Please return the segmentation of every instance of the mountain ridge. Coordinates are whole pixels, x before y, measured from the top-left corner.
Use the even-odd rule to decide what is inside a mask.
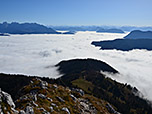
[[[15,34],[62,34],[59,32],[57,32],[51,28],[46,27],[46,26],[35,23],[20,23],[14,22],[10,23],[4,22],[0,24],[0,33],[4,33]]]
[[[128,35],[123,38],[127,39],[152,39],[152,31],[145,31],[137,30],[133,30],[135,31],[131,31]]]
[[[101,47],[100,49],[103,50],[110,50],[114,49],[124,51],[129,51],[135,49],[145,49],[150,51],[151,49],[152,51],[152,44],[151,46],[152,42],[152,39],[114,39],[116,40],[101,41],[94,41],[90,44]]]
[[[97,32],[101,33],[99,32],[104,33],[126,33],[120,29],[112,28],[110,29],[106,29],[100,28],[95,32]]]

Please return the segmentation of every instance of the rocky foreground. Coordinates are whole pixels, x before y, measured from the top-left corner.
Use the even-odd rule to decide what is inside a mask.
[[[85,94],[83,90],[75,88],[70,89],[67,87],[60,86],[55,84],[50,84],[45,81],[43,81],[38,78],[33,78],[29,84],[29,85],[23,87],[19,92],[19,98],[15,101],[12,100],[11,95],[3,91],[0,91],[0,110],[1,114],[52,114],[50,113],[57,114],[81,114],[95,114],[99,113],[108,114],[114,113],[115,114],[120,114],[113,107],[112,105],[105,101],[92,96],[92,95]]]

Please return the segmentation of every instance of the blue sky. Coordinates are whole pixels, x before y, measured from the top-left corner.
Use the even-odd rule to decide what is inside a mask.
[[[35,22],[40,23],[46,25],[112,25],[121,26],[125,25],[136,26],[152,26],[152,0],[0,0],[0,22],[8,21],[9,22]]]

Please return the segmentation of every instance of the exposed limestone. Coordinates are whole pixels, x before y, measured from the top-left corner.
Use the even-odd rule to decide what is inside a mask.
[[[34,101],[37,101],[37,95],[35,93],[34,97]]]
[[[61,102],[65,102],[66,101],[61,98],[62,97],[57,96],[56,98]]]
[[[19,114],[26,114],[24,110],[20,110]]]
[[[70,94],[70,96],[76,103],[77,99],[74,95]]]
[[[34,114],[40,113],[45,114],[56,113],[60,114],[62,112],[69,114],[73,113],[92,114],[96,114],[97,112],[97,111],[93,104],[90,103],[89,97],[86,97],[89,95],[84,94],[84,93],[81,89],[77,89],[77,88],[71,90],[62,86],[54,84],[54,87],[52,84],[48,84],[43,81],[40,81],[40,79],[33,79],[33,82],[26,86],[21,91],[22,93],[20,97],[15,101],[17,108],[16,106],[17,111],[16,109],[15,111],[15,106],[13,105],[9,102],[7,102],[11,108],[11,112],[9,112],[9,110],[7,114],[16,114]],[[6,107],[1,108],[1,104],[0,107],[0,114],[3,114],[2,109],[7,111],[7,109]],[[8,94],[5,93],[4,95],[8,97],[4,98],[7,99],[10,101],[11,101]],[[3,94],[0,94],[0,101],[3,101]],[[96,104],[99,106],[101,106],[101,104]],[[45,85],[47,88],[47,89],[44,87]],[[0,92],[0,93],[4,93],[5,92]],[[41,86],[42,88],[40,88],[40,84]],[[120,113],[115,113],[118,114]]]
[[[50,107],[48,108],[50,108],[50,112],[53,112],[54,111],[52,106]]]
[[[72,91],[78,92],[82,97],[84,95],[84,91],[82,89],[72,88]]]
[[[15,105],[11,97],[11,95],[3,91],[1,91],[2,97],[3,95],[3,100],[5,100],[8,104],[9,105],[13,108],[15,108]]]
[[[33,107],[29,106],[28,105],[25,109],[26,114],[34,114],[34,112]]]
[[[40,87],[44,89],[47,89],[48,85],[49,84],[45,81],[40,81]]]
[[[16,110],[15,109],[15,105],[11,97],[11,95],[5,92],[0,89],[0,114],[1,114],[5,113],[2,111],[7,111],[9,106],[10,108],[10,109],[7,113],[13,112],[11,113],[16,114],[20,113]],[[2,108],[2,103],[6,104],[5,105],[4,104]]]
[[[38,94],[38,98],[39,97],[43,99],[46,99],[46,96],[43,94]]]
[[[70,112],[68,108],[64,107],[63,106],[62,110],[68,113],[69,114],[70,114]]]
[[[53,87],[56,89],[58,86],[54,84]]]
[[[57,108],[58,107],[55,103],[51,103],[51,107],[52,106]]]
[[[51,103],[53,100],[51,98],[47,97],[47,98]]]
[[[48,112],[43,108],[37,108],[41,111],[42,111],[43,114],[51,114]]]
[[[18,114],[20,112],[18,111],[13,108],[11,108],[11,109],[13,113],[14,114]]]
[[[87,113],[87,112],[92,114],[96,114],[97,112],[97,111],[94,106],[90,103],[89,102],[88,100],[81,98],[78,99],[78,100],[80,104],[82,114],[83,113]]]
[[[122,114],[118,112],[108,103],[107,102],[106,106],[109,111],[110,112],[116,114]]]
[[[38,107],[38,103],[37,105],[33,100],[32,103],[35,107]]]

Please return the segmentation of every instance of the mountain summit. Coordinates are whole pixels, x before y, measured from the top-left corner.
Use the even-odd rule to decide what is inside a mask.
[[[136,30],[132,31],[126,36],[123,38],[130,39],[152,39],[152,31],[145,31]]]

